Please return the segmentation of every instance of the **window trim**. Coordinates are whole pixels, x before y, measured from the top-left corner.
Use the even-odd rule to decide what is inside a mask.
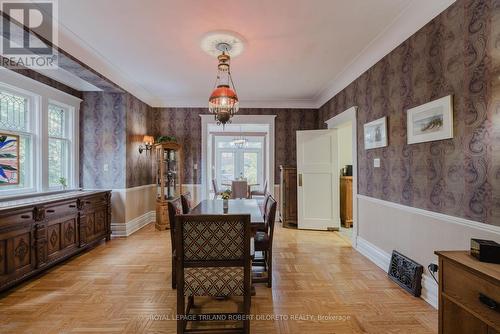
[[[65,141],[68,143],[67,148],[68,160],[67,173],[68,189],[74,187],[75,177],[77,178],[77,184],[78,182],[78,175],[74,175],[72,172],[74,168],[78,168],[74,162],[77,154],[75,152],[75,147],[73,143],[77,135],[75,135],[73,127],[71,126],[74,122],[75,116],[75,108],[71,106],[49,98],[47,106],[47,158],[48,156],[48,143],[51,138]],[[67,113],[64,126],[65,127],[64,131],[67,135],[64,137],[60,137],[50,136],[48,133],[48,111],[50,105],[52,105],[63,109]],[[47,189],[51,191],[58,190],[63,190],[62,186],[50,186],[49,182],[48,163],[48,157],[47,159],[47,171],[44,175],[47,179],[46,181]]]
[[[28,112],[29,122],[29,129],[32,136],[32,148],[33,152],[32,167],[32,187],[28,188],[14,189],[2,191],[0,186],[0,199],[11,198],[33,194],[39,194],[53,192],[58,190],[62,190],[62,187],[48,187],[48,106],[51,104],[67,108],[70,118],[68,121],[68,138],[70,138],[70,147],[68,181],[68,190],[79,188],[79,111],[82,100],[76,97],[9,70],[0,68],[0,72],[2,75],[0,82],[0,89],[10,93],[27,97],[30,104]]]

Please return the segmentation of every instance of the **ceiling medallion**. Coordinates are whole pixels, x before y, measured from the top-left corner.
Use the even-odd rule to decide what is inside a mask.
[[[217,76],[214,89],[209,98],[209,111],[214,114],[218,125],[224,126],[228,123],[231,123],[231,119],[239,109],[239,101],[231,74],[230,66],[231,54],[235,53],[233,47],[235,44],[238,48],[240,54],[241,53],[243,45],[240,39],[234,36],[217,39],[217,43],[215,46],[215,50],[217,50],[218,68]],[[212,45],[211,43],[215,41],[214,36],[216,35],[206,35],[209,36],[203,40],[207,43],[205,44],[202,41],[202,49],[204,45]],[[203,48],[208,53],[213,55],[212,48]]]

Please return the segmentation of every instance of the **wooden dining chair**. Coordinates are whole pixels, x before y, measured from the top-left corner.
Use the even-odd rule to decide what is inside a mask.
[[[230,313],[210,314],[210,317],[220,319],[224,316],[239,316],[243,319],[241,328],[231,329],[231,333],[250,333],[250,322],[249,318],[251,302],[251,294],[250,215],[185,215],[177,216],[176,228],[177,256],[177,333],[203,332],[220,333],[227,331],[223,329],[186,329],[189,321],[205,321],[207,314],[189,313],[195,304],[195,297],[200,296],[225,297],[234,296],[243,296],[243,312],[237,313]],[[188,301],[186,306],[186,296]]]
[[[239,199],[243,198],[244,199],[248,198],[248,182],[243,180],[233,180],[232,183],[231,192],[232,190],[231,197],[234,199]]]
[[[172,253],[172,264],[171,268],[172,276],[172,289],[176,289],[176,264],[177,254],[175,238],[176,220],[176,216],[183,214],[183,209],[182,202],[181,198],[176,198],[172,200],[169,200],[167,203],[169,220],[170,224],[171,247]]]
[[[272,196],[269,196],[265,206],[265,231],[256,231],[254,237],[255,247],[255,251],[262,252],[262,258],[254,258],[253,265],[256,266],[264,266],[267,274],[267,278],[254,278],[253,283],[267,283],[268,288],[272,288],[272,250],[274,229],[277,203]]]
[[[181,195],[182,208],[183,214],[187,214],[191,211],[193,202],[192,200],[192,196],[190,192],[184,193],[186,194]]]
[[[268,183],[266,179],[264,186],[261,190],[254,190],[250,191],[250,196],[248,197],[253,198],[255,196],[266,196],[267,192]]]
[[[214,193],[214,198],[212,199],[217,199],[218,196],[222,195],[223,192],[219,190],[217,183],[217,181],[216,179],[212,179],[212,185]]]

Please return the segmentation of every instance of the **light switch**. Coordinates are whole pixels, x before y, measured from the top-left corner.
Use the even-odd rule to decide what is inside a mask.
[[[109,165],[108,164],[104,164],[103,166],[103,170],[104,172],[108,172],[109,168]]]
[[[380,168],[380,160],[379,158],[375,158],[374,161],[374,168]]]
[[[198,169],[198,164],[195,163],[193,167],[195,171],[196,170]]]

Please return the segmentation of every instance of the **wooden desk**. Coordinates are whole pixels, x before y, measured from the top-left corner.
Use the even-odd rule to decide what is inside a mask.
[[[250,214],[251,218],[251,226],[254,231],[259,228],[264,226],[264,221],[263,216],[256,200],[252,199],[230,199],[228,204],[228,211],[224,213],[223,204],[223,200],[204,200],[191,210],[190,213],[194,215],[199,214]]]

